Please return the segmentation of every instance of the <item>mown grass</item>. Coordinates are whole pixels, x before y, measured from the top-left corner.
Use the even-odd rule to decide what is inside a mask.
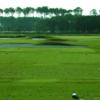
[[[5,43],[9,44],[20,43],[30,43],[34,44],[38,43],[40,43],[38,42],[42,40],[35,40],[33,41],[32,39],[24,38],[1,38],[0,40],[0,44],[7,44]]]
[[[72,100],[71,97],[71,93],[74,91],[78,92],[79,96],[85,100],[100,100],[100,94],[99,96],[100,91],[99,86],[100,88],[100,52],[97,52],[97,51],[96,47],[99,46],[99,37],[95,36],[91,38],[92,37],[74,36],[67,36],[63,38],[68,38],[74,43],[84,45],[87,47],[82,47],[74,48],[76,47],[66,48],[55,47],[47,48],[43,47],[33,48],[0,48],[0,100],[52,100]],[[24,41],[24,43],[29,42],[34,40],[26,40],[28,39],[23,40],[19,39],[15,39],[13,43],[21,43],[21,41]],[[94,43],[94,41],[98,44],[94,46],[94,44],[92,46],[92,42]],[[4,40],[8,42],[13,40]],[[0,43],[4,43],[6,42],[2,42]]]
[[[69,43],[74,45],[87,46],[87,47],[96,49],[100,48],[100,36],[96,36],[90,35],[92,36],[48,36],[52,38],[50,39],[55,38],[53,39],[57,38],[55,39],[59,38],[58,39],[63,41],[63,39],[65,43]],[[24,37],[26,38],[1,38],[0,40],[0,44],[2,44],[6,43],[4,44],[9,43],[7,44],[12,43],[14,44],[15,43],[28,43],[37,44],[44,43],[46,39],[47,40],[49,40],[45,38],[43,39],[38,40],[40,39],[28,38]]]

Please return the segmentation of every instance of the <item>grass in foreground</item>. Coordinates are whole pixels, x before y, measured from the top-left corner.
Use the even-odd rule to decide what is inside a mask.
[[[97,88],[100,86],[100,64],[99,60],[100,58],[100,54],[96,52],[92,49],[86,48],[21,48],[3,49],[4,48],[0,49],[0,99],[3,100],[7,99],[10,100],[33,100],[31,99],[38,100],[52,100],[50,99],[57,100],[71,100],[71,94],[73,91],[77,91],[82,98],[85,98],[85,100],[98,100],[100,99],[99,92],[100,94],[100,89]]]
[[[100,94],[99,96],[100,91],[99,86],[100,88],[100,62],[99,41],[99,37],[95,36],[90,37],[76,36],[68,36],[66,37],[70,39],[75,41],[70,41],[76,44],[87,45],[89,45],[84,48],[81,47],[77,48],[47,48],[43,47],[39,48],[9,48],[3,49],[5,48],[0,48],[0,100],[34,100],[63,100],[71,100],[71,93],[74,91],[78,92],[79,95],[86,100],[100,100]],[[10,40],[4,41],[6,40],[0,40],[0,43],[30,43],[34,40],[26,39],[16,39],[14,40]]]

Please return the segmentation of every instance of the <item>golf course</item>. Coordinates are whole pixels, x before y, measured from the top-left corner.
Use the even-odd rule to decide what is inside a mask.
[[[0,100],[72,100],[71,93],[75,92],[79,95],[80,99],[85,100],[100,100],[100,88],[99,90],[100,84],[100,35],[85,35],[87,36],[79,35],[73,35],[69,36],[65,35],[54,35],[49,37],[35,38],[0,38]]]

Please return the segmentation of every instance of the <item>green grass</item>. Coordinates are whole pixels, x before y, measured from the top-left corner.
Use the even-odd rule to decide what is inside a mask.
[[[100,36],[67,36],[62,38],[69,38],[73,43],[78,44],[84,45],[87,47],[81,48],[83,47],[73,48],[75,47],[69,48],[59,48],[61,47],[55,48],[54,47],[50,48],[41,47],[35,48],[0,48],[0,100],[72,100],[71,97],[71,93],[74,91],[78,92],[79,95],[86,100],[100,100],[100,88],[99,90],[100,84],[100,56],[99,47],[100,39],[99,41]],[[0,40],[0,43],[32,43],[35,41],[28,39],[16,39],[11,42],[13,40]],[[95,42],[95,44],[91,44]],[[97,53],[97,49],[98,47],[98,51]]]
[[[0,40],[0,44],[7,44],[8,42],[8,44],[21,43],[29,43],[36,44],[41,42],[42,41],[44,40],[34,40],[26,38],[10,38],[12,39],[8,38],[3,39],[5,38],[1,38]]]

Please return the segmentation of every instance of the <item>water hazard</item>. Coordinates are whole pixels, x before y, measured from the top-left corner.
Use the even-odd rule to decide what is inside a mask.
[[[51,47],[58,48],[62,48],[60,47],[65,48],[77,48],[81,47],[82,48],[84,46],[74,46],[76,45],[72,46],[69,46],[65,45],[67,46],[57,45],[37,45],[30,43],[15,43],[13,44],[0,44],[0,48],[31,48],[42,47],[46,47],[50,48],[48,47],[53,48]]]

